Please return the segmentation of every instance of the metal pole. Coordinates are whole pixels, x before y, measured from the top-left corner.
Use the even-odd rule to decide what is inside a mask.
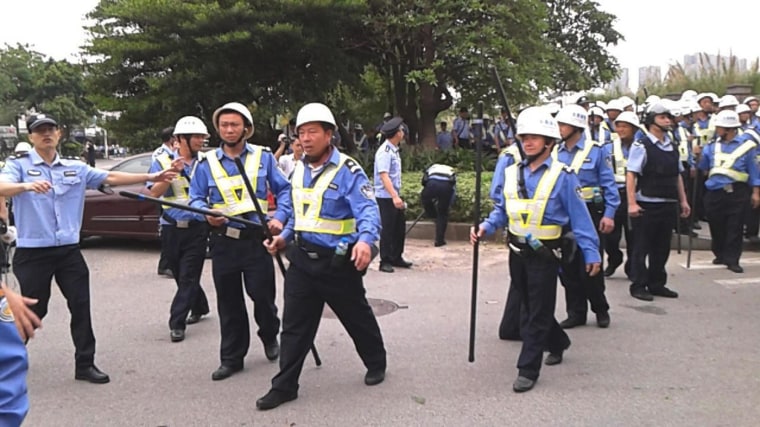
[[[475,229],[477,231],[480,223],[481,186],[482,162],[483,110],[484,105],[481,100],[478,104],[478,117],[475,121],[475,135],[476,149],[475,170],[476,174],[475,187],[475,195],[474,216],[473,221]],[[475,347],[476,315],[477,307],[477,289],[479,253],[479,242],[477,239],[473,246],[473,262],[471,288],[470,324],[469,339],[469,348],[468,361],[472,363],[476,360],[474,355]],[[505,106],[505,108],[509,114],[509,109]]]

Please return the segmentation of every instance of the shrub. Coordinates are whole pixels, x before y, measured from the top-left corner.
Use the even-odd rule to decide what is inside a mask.
[[[450,222],[472,223],[474,219],[475,203],[475,173],[470,171],[457,172],[456,199],[450,213]],[[421,182],[422,172],[406,172],[402,174],[401,198],[408,204],[407,220],[412,220],[420,214],[423,209],[420,197],[422,186]],[[487,216],[493,208],[493,204],[488,194],[493,172],[483,172],[481,179],[481,217]]]

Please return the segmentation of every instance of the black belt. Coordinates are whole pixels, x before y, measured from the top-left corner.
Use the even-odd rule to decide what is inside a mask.
[[[300,250],[306,253],[309,258],[314,260],[319,259],[333,258],[336,249],[319,245],[313,244],[302,239],[297,238],[295,242],[295,246]],[[353,244],[348,247],[347,254],[351,253],[353,246]]]
[[[191,220],[177,220],[171,217],[164,212],[161,216],[162,219],[167,222],[171,225],[177,227],[175,228],[183,229],[205,224],[205,221]]]
[[[263,242],[264,236],[263,231],[259,228],[236,228],[228,226],[222,226],[218,227],[214,227],[210,230],[215,234],[237,240],[262,240]]]
[[[508,237],[508,242],[513,249],[516,248],[522,251],[532,251],[532,249],[524,237],[515,235],[509,232]],[[555,239],[539,239],[542,244],[548,248],[553,250],[561,248],[561,238]]]

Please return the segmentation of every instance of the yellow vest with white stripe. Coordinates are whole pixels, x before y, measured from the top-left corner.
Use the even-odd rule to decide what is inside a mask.
[[[500,155],[505,155],[507,154],[512,156],[514,161],[514,163],[519,163],[523,160],[518,147],[518,146],[514,143],[510,145],[501,150]]]
[[[540,179],[532,198],[528,199],[522,199],[519,194],[519,178],[520,168],[519,164],[514,164],[508,167],[505,172],[504,195],[506,213],[509,218],[509,230],[512,234],[525,237],[529,234],[538,239],[558,239],[562,233],[562,227],[558,225],[543,225],[543,217],[549,198],[558,178],[565,166],[564,164],[558,161],[554,161]]]
[[[722,143],[719,142],[715,144],[714,159],[714,166],[710,169],[709,174],[710,177],[716,174],[719,174],[727,176],[737,182],[747,182],[749,178],[748,173],[740,172],[733,169],[732,168],[736,160],[753,148],[756,145],[751,141],[746,141],[730,153],[722,153]]]
[[[614,168],[613,172],[615,177],[615,183],[626,183],[626,176],[627,160],[624,155],[622,147],[622,142],[620,138],[617,134],[613,134],[612,140],[613,146],[613,152]]]
[[[182,174],[180,174],[170,183],[173,195],[174,196],[162,196],[161,198],[165,200],[185,205],[189,204],[189,191],[190,183],[186,177]],[[156,159],[164,170],[171,167],[172,160],[166,152],[162,152]],[[163,209],[169,209],[171,206],[162,205]]]
[[[356,222],[355,218],[335,219],[321,217],[323,197],[325,192],[343,166],[350,157],[340,153],[340,159],[337,165],[326,163],[324,167],[328,169],[319,175],[313,187],[303,187],[305,167],[304,162],[297,162],[291,179],[292,191],[292,199],[294,214],[294,230],[298,232],[309,232],[336,235],[347,235],[356,231]]]
[[[568,166],[576,175],[578,174],[593,146],[603,147],[601,143],[591,140],[587,129],[586,133],[587,137],[583,150],[579,150],[574,154],[573,161]],[[583,187],[581,190],[582,197],[587,201],[594,198],[594,187]],[[559,146],[555,145],[551,155],[552,155],[553,160],[558,162],[558,152]]]
[[[682,126],[677,126],[676,131],[678,134],[678,144],[679,160],[682,162],[688,162],[688,135],[685,128],[681,127]],[[671,138],[672,141],[675,141],[674,134]]]
[[[256,211],[256,207],[247,190],[242,177],[240,174],[229,176],[221,164],[216,152],[212,152],[206,156],[210,172],[223,199],[224,203],[213,204],[211,208],[221,210],[225,215],[234,216]],[[253,152],[248,152],[244,166],[245,171],[248,176],[254,192],[257,188],[258,172],[260,167],[263,150],[263,148],[255,146],[250,146],[253,147]],[[267,199],[258,199],[259,204],[265,215],[267,213],[268,203]]]
[[[714,115],[709,118],[707,128],[701,128],[696,121],[694,128],[696,133],[698,137],[699,145],[707,145],[712,139],[715,133],[715,127],[714,123],[715,115]]]

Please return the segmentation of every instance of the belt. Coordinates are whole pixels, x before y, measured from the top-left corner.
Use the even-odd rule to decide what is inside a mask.
[[[296,247],[300,250],[304,252],[309,258],[315,260],[319,259],[332,258],[336,251],[332,248],[314,244],[297,238],[295,242]],[[347,254],[350,254],[352,250],[353,244],[348,247]]]
[[[190,220],[177,220],[169,216],[165,213],[162,213],[161,218],[165,221],[179,229],[186,229],[195,226],[200,225],[205,223],[204,221]]]
[[[227,226],[221,226],[212,228],[213,233],[233,239],[238,240],[263,240],[264,237],[263,232],[260,228],[238,228]]]
[[[536,251],[532,249],[523,236],[519,236],[509,233],[507,239],[509,247],[519,255],[534,255]],[[561,247],[561,239],[549,239],[545,240],[541,239],[542,244],[552,251],[557,250]]]

